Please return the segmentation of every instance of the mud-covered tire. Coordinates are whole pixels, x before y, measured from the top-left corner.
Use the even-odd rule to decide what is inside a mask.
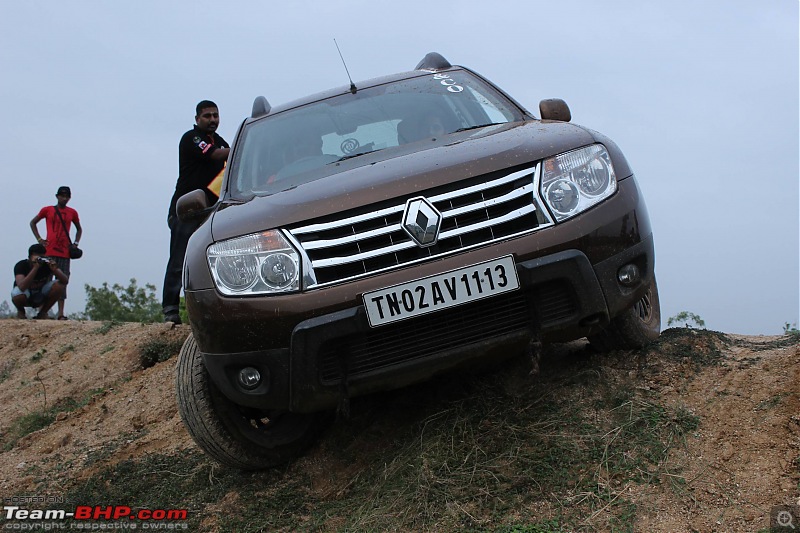
[[[181,349],[176,368],[176,391],[178,410],[186,428],[198,446],[214,459],[225,465],[244,470],[255,470],[268,468],[290,461],[303,453],[316,439],[324,424],[324,415],[262,411],[237,405],[224,397],[211,380],[199,354],[194,339],[190,334]]]
[[[642,348],[657,339],[660,333],[660,306],[657,283],[654,278],[645,294],[631,307],[613,319],[610,325],[597,334],[588,337],[590,342],[598,351],[626,350]]]

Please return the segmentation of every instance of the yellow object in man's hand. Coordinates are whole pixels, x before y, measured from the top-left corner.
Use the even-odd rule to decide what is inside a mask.
[[[220,196],[221,188],[224,173],[225,169],[224,167],[206,187],[218,197]]]

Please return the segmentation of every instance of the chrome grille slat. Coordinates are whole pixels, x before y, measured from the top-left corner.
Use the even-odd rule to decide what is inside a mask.
[[[531,205],[524,208],[518,209],[502,217],[498,217],[482,223],[459,227],[455,229],[441,232],[439,236],[440,240],[462,235],[469,233],[478,229],[489,228],[489,229],[496,224],[506,222],[536,211],[535,205]]]
[[[344,237],[333,239],[323,239],[304,242],[304,248],[307,250],[332,247],[350,243],[355,243],[361,240],[379,236],[402,230],[399,224],[387,226],[374,230],[358,233],[354,233]]]
[[[350,263],[360,261],[374,257],[416,247],[416,245],[413,241],[409,240],[410,241],[367,252],[362,252],[354,255],[339,257],[334,257],[327,259],[312,261],[312,266],[316,269],[344,263]]]
[[[528,186],[522,187],[504,195],[499,197],[489,199],[478,203],[451,209],[442,212],[443,217],[450,217],[492,206],[501,204],[528,194],[531,194],[533,190],[533,186],[532,184]]]
[[[340,227],[353,224],[367,220],[380,218],[390,214],[401,213],[406,205],[403,205],[387,208],[376,212],[347,218],[339,220],[334,223],[324,223],[314,224],[292,229],[290,233],[297,235],[317,232],[322,231],[336,227]]]
[[[452,193],[444,193],[427,199],[433,203],[444,200],[454,198],[475,192],[486,190],[505,184],[510,183],[516,180],[538,171],[538,167],[532,167],[520,171],[514,172],[501,178],[496,179],[485,183],[476,185],[462,189]]]
[[[401,224],[406,202],[380,207],[374,211],[318,222],[287,230],[299,247],[305,263],[311,267],[314,276],[306,276],[306,289],[328,285],[458,252],[498,240],[517,236],[551,226],[553,222],[539,195],[540,166],[535,165],[525,169],[498,176],[499,172],[487,176],[487,181],[480,182],[480,177],[471,178],[460,188],[425,196],[442,214],[442,226],[437,243],[421,249],[408,235]]]

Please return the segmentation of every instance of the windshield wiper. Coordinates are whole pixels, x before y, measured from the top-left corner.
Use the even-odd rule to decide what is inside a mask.
[[[505,124],[506,123],[489,123],[485,124],[482,124],[468,127],[460,128],[454,131],[453,133],[455,133],[467,131],[485,127],[489,126]]]
[[[379,151],[381,149],[375,149],[373,150],[369,150],[353,154],[345,155],[334,161],[331,163],[335,163],[350,159],[371,153]]]

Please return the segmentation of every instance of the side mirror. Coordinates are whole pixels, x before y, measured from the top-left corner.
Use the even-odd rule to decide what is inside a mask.
[[[209,206],[207,197],[203,190],[197,189],[185,194],[178,199],[176,205],[176,212],[179,219],[184,222],[198,218],[205,214]]]
[[[571,113],[569,108],[565,101],[561,99],[546,99],[539,102],[540,115],[543,120],[551,120],[567,122],[571,121]]]

